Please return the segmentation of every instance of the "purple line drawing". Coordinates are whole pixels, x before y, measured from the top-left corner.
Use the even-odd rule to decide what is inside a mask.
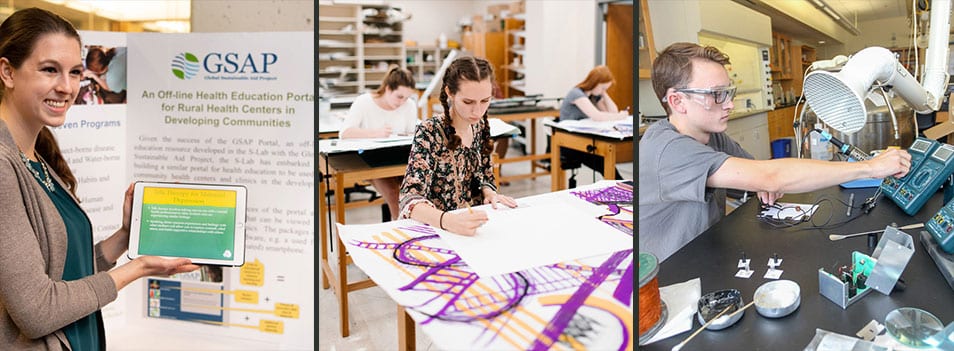
[[[571,191],[570,193],[586,201],[594,204],[607,206],[610,213],[599,217],[600,220],[618,230],[632,236],[634,232],[632,219],[633,191],[614,185],[600,189],[592,189],[575,191]],[[622,218],[613,218],[621,214],[625,215]]]
[[[570,299],[558,309],[557,313],[540,332],[545,338],[536,340],[524,347],[532,349],[548,349],[555,342],[564,343],[568,340],[582,341],[599,339],[599,332],[607,329],[581,313],[579,309],[599,285],[609,282],[618,283],[612,296],[626,306],[630,305],[632,290],[632,262],[633,250],[624,250],[612,254],[598,267],[561,263],[533,268],[519,272],[490,277],[480,277],[467,266],[453,250],[440,247],[439,237],[432,227],[422,225],[395,228],[418,236],[399,243],[350,240],[351,245],[370,250],[389,251],[397,262],[420,269],[422,273],[397,290],[430,294],[420,304],[405,307],[428,317],[421,325],[426,325],[436,320],[459,323],[470,323],[480,320],[488,321],[476,342],[485,340],[488,347],[496,340],[517,315],[516,309],[529,297],[574,289]],[[620,266],[628,259],[629,266]]]
[[[624,250],[613,254],[583,282],[566,303],[561,306],[556,316],[552,319],[533,343],[530,350],[543,351],[550,349],[554,341],[559,339],[568,325],[570,321],[584,303],[586,299],[595,290],[597,286],[601,285],[609,274],[611,274],[614,268],[624,261],[627,257],[632,256],[633,250]]]
[[[570,193],[588,202],[601,205],[608,204],[612,204],[633,205],[633,191],[619,187],[615,185],[600,189],[592,189],[575,191],[571,191]]]

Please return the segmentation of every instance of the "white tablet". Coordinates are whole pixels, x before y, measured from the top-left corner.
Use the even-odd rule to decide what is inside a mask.
[[[202,184],[137,182],[134,187],[128,256],[132,259],[142,256],[182,257],[191,259],[193,263],[228,266],[242,266],[245,259],[245,232],[247,189],[243,186]]]

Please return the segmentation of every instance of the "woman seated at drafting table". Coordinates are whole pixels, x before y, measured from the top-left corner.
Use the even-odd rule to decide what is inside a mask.
[[[630,117],[628,109],[620,111],[615,103],[607,92],[608,88],[615,82],[615,78],[607,66],[601,65],[592,69],[587,75],[584,80],[570,90],[562,102],[560,109],[560,120],[578,120],[588,118],[597,121],[611,121],[620,120]],[[575,163],[580,162],[598,173],[602,174],[604,167],[603,157],[567,148],[560,147],[560,155],[569,163]],[[617,171],[617,179],[621,179]]]
[[[489,204],[496,209],[499,203],[511,207],[518,206],[514,199],[497,193],[491,164],[492,140],[490,136],[487,112],[492,95],[492,84],[494,77],[492,66],[485,59],[470,57],[461,57],[452,62],[444,75],[440,99],[444,113],[422,121],[415,134],[407,169],[400,193],[400,218],[410,218],[457,234],[474,235],[478,227],[488,220],[486,212],[468,209],[472,205]],[[465,207],[469,210],[456,213],[447,212]]]
[[[394,65],[387,73],[376,92],[359,95],[352,104],[339,133],[339,138],[384,138],[394,135],[409,135],[413,133],[418,121],[414,102],[408,99],[411,95],[417,95],[414,89],[415,81],[411,72]],[[401,177],[389,177],[369,180],[373,187],[380,193],[387,203],[390,213],[390,218],[395,219],[398,215],[398,194],[401,183]]]

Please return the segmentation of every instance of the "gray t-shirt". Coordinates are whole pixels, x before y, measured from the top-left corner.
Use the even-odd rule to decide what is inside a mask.
[[[588,116],[575,104],[573,102],[582,97],[586,97],[595,105],[601,100],[602,96],[598,95],[594,96],[588,96],[578,87],[573,87],[567,94],[561,104],[560,113],[560,120],[578,120],[588,118]]]
[[[679,133],[668,120],[660,120],[649,127],[639,142],[639,251],[654,254],[661,262],[722,218],[725,212],[725,190],[706,187],[707,178],[716,172],[730,156],[753,158],[725,133],[711,134],[709,144],[705,145],[688,136]]]

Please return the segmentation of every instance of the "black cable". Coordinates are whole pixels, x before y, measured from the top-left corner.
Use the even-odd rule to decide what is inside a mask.
[[[799,208],[801,206],[783,206],[776,204],[769,206],[764,206],[761,208],[777,208],[780,214],[782,210],[795,208],[800,214],[800,219],[797,220],[789,218],[772,217],[762,216],[761,213],[757,216],[760,221],[776,228],[793,228],[794,231],[809,230],[824,230],[837,228],[849,223],[861,217],[865,214],[859,211],[857,215],[851,217],[844,221],[833,223],[830,222],[834,218],[835,208],[835,201],[842,204],[847,208],[858,209],[862,206],[851,206],[846,202],[838,198],[834,199],[827,195],[821,197],[809,206],[807,210]],[[815,222],[819,217],[818,215],[824,204],[828,204],[831,209],[828,212],[829,216],[822,222]],[[796,228],[804,223],[809,223],[810,225],[803,227]]]

